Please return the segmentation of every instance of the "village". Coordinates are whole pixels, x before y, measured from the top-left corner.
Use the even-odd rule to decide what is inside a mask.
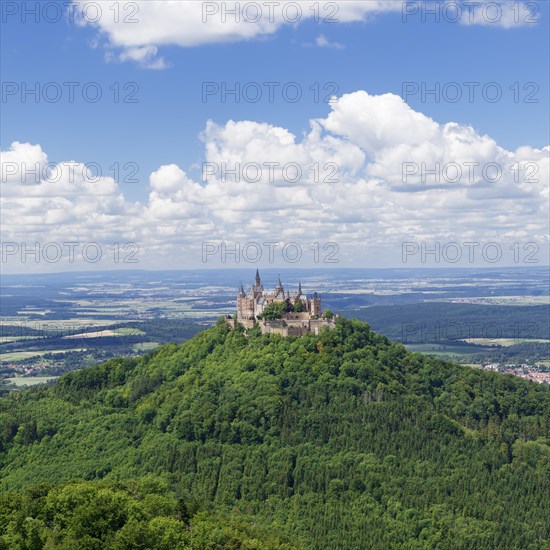
[[[482,365],[483,370],[497,372],[505,374],[510,374],[516,376],[535,382],[546,384],[550,384],[550,367],[546,365],[540,364],[529,365],[527,364],[521,364],[489,363],[491,364]]]

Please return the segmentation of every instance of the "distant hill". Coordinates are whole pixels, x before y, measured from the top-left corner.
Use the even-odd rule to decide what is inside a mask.
[[[423,302],[415,304],[405,304],[397,306],[374,306],[350,311],[350,315],[367,322],[377,331],[394,340],[405,343],[444,342],[472,338],[514,338],[519,342],[537,338],[550,339],[550,309],[547,305],[517,306],[438,302]]]
[[[335,329],[297,338],[230,331],[223,321],[181,345],[166,345],[141,358],[119,359],[64,375],[54,386],[32,388],[0,399],[0,485],[4,493],[0,501],[0,548],[185,548],[434,549],[541,549],[550,547],[550,389],[522,379],[459,366],[409,352],[361,322],[339,319]]]

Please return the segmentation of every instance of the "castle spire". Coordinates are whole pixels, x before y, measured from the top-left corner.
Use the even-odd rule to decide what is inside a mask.
[[[274,294],[275,297],[282,296],[283,300],[285,296],[283,287],[280,279],[280,275],[278,275],[277,283],[275,287]]]
[[[302,294],[302,292],[301,281],[299,283],[298,292],[298,296],[299,298]]]
[[[258,289],[261,285],[261,281],[259,273],[259,271],[257,268],[255,278],[256,286]]]
[[[241,283],[240,287],[240,291],[239,295],[242,297],[244,297],[246,295],[244,289],[242,282]]]

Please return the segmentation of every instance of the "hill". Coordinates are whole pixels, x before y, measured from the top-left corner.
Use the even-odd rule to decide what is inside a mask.
[[[353,311],[353,316],[369,322],[373,329],[394,340],[405,343],[448,342],[464,339],[481,338],[495,339],[500,338],[512,338],[520,342],[531,339],[550,339],[550,313],[548,305],[513,306],[441,302],[421,302],[413,304],[403,304],[398,307],[378,305]]]
[[[294,339],[228,329],[223,321],[181,345],[166,345],[145,357],[113,360],[62,376],[55,385],[15,392],[0,400],[0,481],[4,494],[0,511],[0,548],[17,548],[150,548],[191,548],[218,548],[405,549],[514,548],[541,549],[550,547],[550,388],[512,377],[480,371],[407,352],[405,348],[372,331],[364,322],[339,319],[335,329]]]

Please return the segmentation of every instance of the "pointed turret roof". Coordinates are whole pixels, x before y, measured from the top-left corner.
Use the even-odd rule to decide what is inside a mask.
[[[283,288],[282,283],[280,279],[280,275],[278,275],[278,277],[276,289],[280,289],[282,290]]]
[[[261,280],[258,268],[256,271],[255,280],[255,285],[256,289],[260,289],[261,287]]]
[[[240,288],[240,293],[239,291],[240,296],[244,297],[246,295],[245,292],[242,282],[241,281]]]

